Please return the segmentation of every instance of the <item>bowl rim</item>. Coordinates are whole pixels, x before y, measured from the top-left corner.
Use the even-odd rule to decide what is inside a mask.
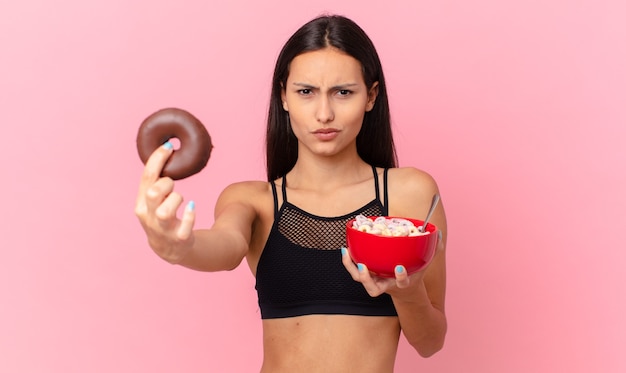
[[[362,234],[374,237],[385,239],[422,239],[429,236],[434,234],[438,232],[438,227],[432,223],[428,222],[426,226],[426,230],[430,233],[428,234],[413,236],[388,236],[373,234],[365,232],[360,231],[352,227],[352,225],[356,220],[356,218],[351,218],[346,224],[346,229],[356,232],[356,234]],[[410,221],[417,227],[423,225],[423,220],[418,219],[414,218],[410,218],[397,216],[373,215],[365,217],[370,218],[384,217],[390,219],[394,218],[403,219]],[[419,224],[415,223],[419,221]]]
[[[439,229],[437,226],[429,222],[426,227],[429,234],[414,236],[386,236],[364,232],[358,230],[352,227],[352,223],[357,219],[353,218],[346,223],[346,241],[350,241],[348,235],[354,235],[360,239],[366,238],[380,242],[383,241],[397,239],[404,239],[404,242],[421,241],[427,241],[435,240],[436,243],[439,239],[437,233]],[[409,275],[421,270],[431,262],[436,254],[437,249],[435,245],[429,252],[426,259],[419,267],[413,268],[407,267],[405,266]],[[369,270],[376,275],[380,277],[391,278],[395,277],[394,271],[390,269],[380,270],[373,270],[378,266],[370,267],[368,265]],[[418,226],[423,224],[423,220],[396,216],[373,215],[366,217],[373,218],[381,216],[388,218],[400,218],[409,220]],[[392,246],[385,249],[387,250],[394,250],[393,244]]]

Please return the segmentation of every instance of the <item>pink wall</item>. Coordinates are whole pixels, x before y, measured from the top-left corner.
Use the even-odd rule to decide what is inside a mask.
[[[0,372],[254,372],[261,362],[261,332],[253,279],[244,265],[232,273],[203,274],[167,265],[152,254],[132,211],[141,167],[133,143],[140,120],[158,108],[175,105],[190,110],[207,124],[216,144],[209,166],[199,175],[179,183],[178,188],[199,207],[199,226],[211,224],[213,201],[224,186],[238,180],[263,178],[263,131],[271,70],[280,46],[298,26],[324,10],[346,14],[364,26],[378,47],[388,78],[401,164],[425,168],[439,180],[449,215],[449,333],[445,349],[431,359],[422,359],[402,344],[396,372],[625,372],[626,327],[624,302],[626,146],[626,6],[619,0],[477,1],[387,1],[365,6],[363,1],[238,1],[221,2],[195,1],[61,1],[25,0],[0,3],[0,103],[3,133],[0,232],[2,251],[0,274]]]

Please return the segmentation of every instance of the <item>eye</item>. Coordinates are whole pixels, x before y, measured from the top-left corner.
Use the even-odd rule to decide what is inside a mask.
[[[312,93],[311,89],[303,88],[305,89],[301,89],[297,91],[300,95],[310,95]]]
[[[338,91],[338,95],[343,97],[348,96],[352,93],[352,91],[344,89]]]

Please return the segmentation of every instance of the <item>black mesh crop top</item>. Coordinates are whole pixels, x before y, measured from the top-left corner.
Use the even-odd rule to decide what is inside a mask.
[[[279,209],[275,182],[271,182],[274,198],[275,219],[257,267],[256,278],[256,287],[262,319],[280,318],[314,314],[340,314],[374,316],[397,316],[396,310],[389,295],[383,294],[377,297],[371,297],[359,282],[354,281],[341,262],[341,247],[346,247],[345,229],[347,221],[359,214],[370,216],[387,215],[387,168],[384,172],[384,204],[380,202],[378,175],[373,167],[376,194],[376,198],[361,208],[347,215],[336,217],[321,217],[313,215],[288,202],[286,192],[286,182],[283,177],[282,186],[283,205]]]

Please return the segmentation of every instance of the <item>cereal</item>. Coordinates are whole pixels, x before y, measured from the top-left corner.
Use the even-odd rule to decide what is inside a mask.
[[[353,223],[352,228],[356,229],[362,232],[378,235],[393,237],[420,236],[431,233],[427,231],[423,232],[420,231],[421,226],[417,228],[410,220],[399,218],[388,218],[381,216],[374,219],[361,215],[357,215]]]

